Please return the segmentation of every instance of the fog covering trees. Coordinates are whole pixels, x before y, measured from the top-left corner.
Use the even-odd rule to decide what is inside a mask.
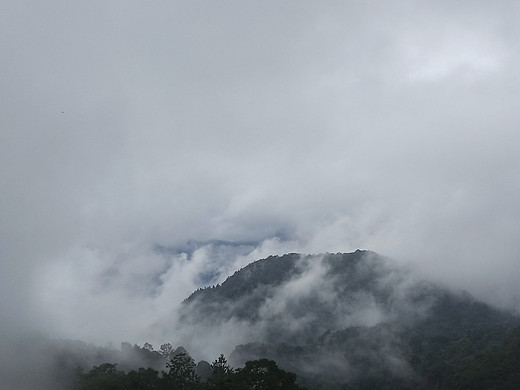
[[[182,390],[245,390],[253,389],[260,390],[273,390],[277,389],[290,390],[305,390],[296,383],[296,375],[280,369],[275,362],[267,359],[247,362],[243,368],[235,370],[228,365],[225,358],[222,354],[211,366],[211,375],[203,381],[197,374],[196,366],[192,358],[185,353],[180,353],[166,363],[167,371],[163,371],[160,376],[157,370],[141,368],[137,370],[132,370],[127,373],[118,370],[115,364],[105,363],[99,366],[95,366],[88,373],[79,375],[77,381],[73,387],[77,390],[165,390],[169,389]]]
[[[373,252],[359,250],[352,253],[313,255],[290,254],[282,256],[272,256],[253,263],[236,272],[220,285],[196,291],[185,302],[181,317],[171,330],[190,347],[218,345],[218,335],[226,335],[238,345],[229,356],[234,365],[241,366],[247,361],[268,358],[277,362],[282,368],[297,373],[302,384],[315,389],[342,389],[346,386],[378,388],[384,384],[393,388],[433,388],[449,386],[457,374],[459,365],[465,362],[471,366],[480,355],[500,347],[510,331],[520,324],[519,319],[510,313],[501,311],[477,300],[464,291],[455,291],[417,277],[412,270]]]
[[[163,342],[157,350],[148,342],[141,347],[123,341],[120,349],[101,347],[79,341],[49,339],[36,335],[17,346],[13,361],[23,352],[24,366],[12,365],[18,376],[6,375],[6,384],[13,389],[102,389],[299,389],[303,387],[313,390],[386,389],[519,388],[520,349],[520,318],[480,302],[464,292],[451,290],[417,278],[411,271],[376,253],[358,250],[352,253],[272,256],[252,263],[228,278],[223,284],[196,291],[184,301],[181,316],[170,322],[170,333],[181,347]],[[223,350],[212,363],[193,360],[210,356],[218,346]]]
[[[222,352],[229,357],[237,345],[257,344],[267,350],[318,350],[321,335],[327,349],[336,337],[360,351],[353,339],[387,334],[370,349],[369,361],[377,361],[378,353],[391,369],[408,367],[406,330],[386,324],[393,313],[408,319],[405,306],[398,308],[399,288],[386,305],[378,294],[357,290],[345,299],[354,308],[350,311],[325,299],[343,291],[319,261],[277,288],[264,284],[246,298],[261,305],[256,311],[241,304],[239,313],[223,306],[221,321],[204,320],[193,334],[176,319],[166,318],[164,335],[142,330],[166,316],[195,289],[223,282],[226,275],[256,259],[292,252],[348,251],[364,246],[416,264],[425,275],[468,290],[487,302],[519,309],[520,197],[519,131],[520,67],[520,2],[516,1],[297,1],[274,6],[266,2],[162,1],[147,5],[135,0],[69,2],[57,0],[43,6],[40,1],[3,0],[0,15],[2,60],[0,66],[2,113],[0,117],[0,378],[8,389],[44,387],[47,361],[60,367],[46,348],[29,356],[20,350],[41,350],[26,334],[34,332],[104,345],[108,342],[159,343],[173,339],[198,359],[212,360]],[[363,359],[338,347],[334,355],[309,370],[354,375]],[[28,366],[38,373],[35,384],[16,368]],[[168,256],[154,249],[163,247],[175,249]],[[274,338],[282,332],[285,349]],[[282,366],[301,362],[275,360]],[[358,325],[360,332],[344,333]],[[229,243],[225,252],[218,240]],[[321,309],[306,313],[306,306]]]

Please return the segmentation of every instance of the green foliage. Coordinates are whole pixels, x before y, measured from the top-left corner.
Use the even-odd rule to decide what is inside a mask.
[[[82,376],[79,389],[185,389],[224,390],[299,389],[295,374],[281,370],[277,365],[298,374],[300,383],[314,390],[403,389],[520,389],[520,328],[508,335],[509,331],[520,323],[518,318],[479,302],[464,293],[454,293],[432,283],[407,281],[407,275],[373,253],[358,251],[351,254],[328,254],[324,256],[302,256],[294,254],[260,260],[237,272],[220,286],[197,291],[184,303],[183,320],[188,327],[191,323],[211,326],[235,318],[254,324],[263,314],[258,310],[269,299],[274,299],[279,286],[297,277],[316,261],[320,261],[324,288],[331,295],[316,294],[312,290],[291,300],[283,315],[270,316],[262,333],[263,338],[236,347],[231,357],[232,362],[246,362],[244,368],[234,370],[222,354],[211,364],[202,361],[198,368],[183,348],[174,349],[170,344],[163,344],[157,352],[149,345],[142,348],[125,343],[123,356],[133,356],[132,361],[104,360],[97,356],[95,361],[118,361],[119,368],[134,369],[137,363],[160,362],[162,366],[148,365],[161,371],[167,361],[167,370],[159,376],[158,371],[142,369],[125,373],[108,366]],[[369,317],[375,317],[375,324],[355,323],[355,311],[366,306]]]
[[[171,344],[169,343],[165,343],[161,345],[160,348],[159,352],[164,359],[169,360],[173,357],[173,354],[174,350]]]
[[[280,369],[274,361],[266,359],[261,359],[259,360],[246,362],[245,367],[241,369],[237,370],[235,379],[237,384],[237,388],[244,389],[267,390],[283,389],[286,390],[298,390],[303,389],[296,384],[296,375]]]
[[[128,372],[118,371],[115,364],[105,363],[99,366],[94,366],[90,372],[80,375],[74,390],[223,390],[276,390],[280,389],[289,390],[305,390],[296,384],[296,375],[280,369],[274,361],[265,359],[247,362],[244,368],[235,370],[228,364],[223,354],[211,364],[213,375],[206,381],[200,381],[195,374],[195,365],[192,358],[185,354],[178,354],[167,363],[168,372],[163,371],[160,377],[158,371],[149,368],[141,368]]]
[[[443,389],[472,389],[476,390],[497,389],[520,389],[520,326],[509,333],[508,337],[500,344],[486,351],[470,356],[455,366],[453,370],[454,374],[446,379],[440,387]]]
[[[209,389],[216,390],[233,389],[236,385],[234,376],[235,370],[228,364],[227,360],[222,353],[211,365],[212,375],[207,381],[207,386]]]
[[[227,360],[223,354],[221,354],[211,365],[212,373],[213,377],[227,377],[233,374],[234,373],[234,369],[228,364]]]
[[[161,380],[158,375],[158,371],[154,370],[151,368],[139,368],[137,371],[135,370],[130,371],[126,376],[127,390],[157,390],[163,388]]]
[[[181,390],[194,388],[194,384],[198,383],[198,378],[195,371],[196,366],[194,360],[188,355],[184,353],[180,353],[172,358],[166,365],[169,371],[163,372],[163,376],[165,383],[175,389],[179,389]]]
[[[377,368],[377,350],[372,350],[372,358],[356,359],[358,353],[366,354],[372,346],[383,342],[381,329],[368,330],[360,328],[339,332],[328,336],[330,342],[348,347],[348,356],[357,375],[346,378],[338,375],[336,362],[329,360],[326,364],[314,358],[311,351],[286,346],[275,350],[283,357],[284,353],[301,355],[306,361],[307,370],[319,369],[320,373],[328,365],[326,374],[304,378],[304,384],[315,390],[406,389],[472,389],[476,390],[497,389],[520,389],[520,328],[494,328],[475,330],[458,339],[448,332],[443,336],[433,332],[433,328],[426,326],[420,330],[409,330],[409,347],[407,359],[414,372],[413,376],[400,376],[381,365]],[[210,366],[206,363],[211,370],[211,376],[204,380],[197,379],[194,360],[187,353],[181,352],[170,359],[166,364],[167,371],[161,374],[152,368],[141,368],[127,372],[118,369],[116,364],[105,363],[94,367],[87,373],[79,375],[73,390],[272,390],[303,390],[296,381],[296,374],[281,370],[275,361],[266,359],[252,360],[246,362],[244,367],[236,370],[231,367],[224,355],[220,355]],[[361,336],[371,343],[358,344]],[[264,348],[257,351],[270,352]]]
[[[90,372],[82,376],[81,377],[77,385],[78,390],[127,390],[125,374],[121,371],[117,371],[116,364],[105,363],[98,366],[94,366]]]

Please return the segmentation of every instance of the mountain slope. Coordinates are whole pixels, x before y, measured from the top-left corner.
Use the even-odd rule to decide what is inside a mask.
[[[296,372],[308,387],[316,389],[355,388],[379,388],[383,382],[389,388],[440,387],[453,376],[455,367],[471,357],[478,351],[486,351],[497,345],[508,329],[518,323],[517,319],[474,300],[468,294],[450,291],[439,286],[416,279],[410,271],[373,252],[359,250],[352,253],[316,255],[289,254],[280,257],[274,256],[252,263],[228,278],[222,285],[197,291],[185,301],[178,329],[190,329],[201,345],[209,345],[217,339],[237,346],[230,358],[236,364],[265,357],[276,360],[285,369]]]

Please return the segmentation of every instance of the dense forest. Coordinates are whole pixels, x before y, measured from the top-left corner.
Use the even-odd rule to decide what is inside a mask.
[[[200,362],[197,366],[191,357],[185,353],[179,353],[166,362],[166,371],[159,372],[151,368],[141,368],[127,372],[118,370],[116,364],[105,363],[99,366],[95,366],[87,373],[79,375],[73,387],[78,390],[160,390],[164,389],[193,390],[225,390],[274,389],[305,390],[296,384],[296,375],[285,371],[279,368],[274,361],[264,359],[247,362],[243,368],[234,370],[227,362],[223,354],[210,365],[206,362]]]
[[[478,383],[487,383],[476,373],[484,372],[489,385],[480,388],[507,388],[509,382],[519,385],[514,373],[519,361],[513,345],[518,345],[519,318],[511,313],[492,307],[463,291],[457,291],[419,278],[408,269],[392,260],[369,251],[358,250],[352,253],[313,255],[291,254],[266,258],[253,263],[238,271],[220,285],[197,291],[186,300],[181,326],[219,328],[242,327],[255,330],[247,335],[252,339],[239,344],[230,355],[230,361],[238,367],[249,361],[264,358],[273,359],[284,369],[296,373],[301,384],[311,389],[327,390],[360,389],[409,389],[478,388]]]
[[[89,345],[78,341],[50,340],[30,340],[17,350],[38,350],[48,358],[32,366],[45,388],[82,390],[91,389],[292,389],[329,390],[384,389],[520,389],[520,319],[511,313],[492,307],[462,291],[455,291],[417,278],[407,270],[372,252],[357,251],[353,253],[303,256],[296,254],[270,257],[253,263],[238,271],[220,285],[198,290],[185,300],[176,322],[171,322],[170,333],[182,347],[164,343],[156,350],[148,342],[141,347],[124,342],[119,349]],[[211,363],[203,360],[196,363],[191,356],[209,356],[204,349],[220,345],[229,360],[222,354]],[[222,342],[222,335],[226,335],[228,344]]]
[[[373,371],[370,361],[365,363],[366,374],[344,383],[340,388],[345,390],[366,389],[513,389],[520,389],[520,326],[505,332],[504,337],[497,340],[495,334],[482,334],[452,342],[428,339],[423,340],[422,352],[412,356],[418,374],[412,377],[400,378],[385,370]],[[145,361],[164,364],[164,370],[148,367],[121,371],[116,363],[104,363],[94,367],[89,371],[83,372],[77,368],[71,382],[72,386],[75,390],[155,390],[168,389],[217,390],[222,389],[239,390],[254,389],[261,390],[280,389],[295,390],[307,388],[301,386],[295,374],[279,368],[276,362],[265,358],[248,362],[241,368],[233,369],[223,354],[210,364],[202,361],[197,364],[182,347],[174,350],[169,344],[164,344],[159,351],[154,351],[148,346],[141,348],[134,345],[133,350],[138,352]],[[325,388],[332,383],[335,376],[332,364],[329,373],[330,377],[322,382],[309,381],[306,385],[308,389]]]

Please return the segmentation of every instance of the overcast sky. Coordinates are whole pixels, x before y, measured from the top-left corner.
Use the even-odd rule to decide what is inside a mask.
[[[0,7],[0,308],[3,333],[35,325],[61,335],[99,342],[125,340],[139,343],[139,331],[170,311],[196,287],[220,280],[246,263],[272,253],[371,250],[415,265],[425,274],[462,287],[488,300],[520,309],[520,57],[520,3],[516,1],[170,1],[3,1]],[[189,240],[199,241],[200,249],[188,255],[158,252],[157,247],[185,248]],[[203,245],[208,240],[222,240],[249,245]],[[216,270],[213,278],[200,277]]]

